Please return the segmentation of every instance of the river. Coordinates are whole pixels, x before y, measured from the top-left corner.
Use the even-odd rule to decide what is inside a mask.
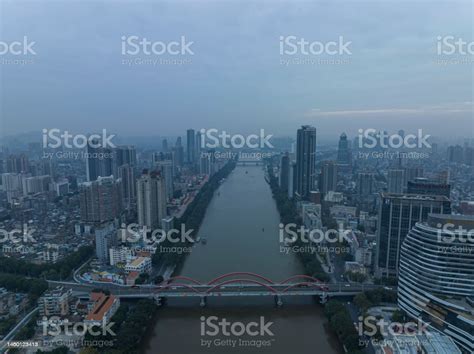
[[[242,298],[209,298],[206,307],[200,308],[198,298],[168,300],[166,306],[159,309],[156,320],[143,347],[145,353],[172,354],[224,353],[271,353],[280,354],[295,353],[299,354],[312,353],[341,353],[341,348],[336,339],[328,330],[322,307],[309,297],[285,298],[283,307],[277,309],[273,298],[240,297]],[[198,235],[207,239],[207,244],[197,244],[187,258],[180,274],[190,277],[202,282],[206,282],[220,275],[231,272],[254,272],[276,281],[283,280],[291,276],[304,273],[300,264],[294,255],[280,253],[278,233],[279,215],[269,187],[265,180],[262,166],[237,166],[224,183],[219,188],[209,206]],[[221,334],[214,336],[201,336],[202,320],[214,316],[233,323],[237,321],[246,324],[250,322],[260,322],[262,316],[265,323],[272,322],[268,328],[273,335],[266,332],[264,336],[249,337],[225,336]],[[250,341],[239,342],[239,337]]]

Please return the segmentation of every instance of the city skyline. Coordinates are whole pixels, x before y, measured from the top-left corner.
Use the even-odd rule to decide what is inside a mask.
[[[290,0],[156,0],[128,1],[0,0],[0,352],[26,354],[213,354],[372,354],[387,353],[474,354],[474,110],[472,65],[474,61],[473,4],[472,0],[344,0],[322,1]]]

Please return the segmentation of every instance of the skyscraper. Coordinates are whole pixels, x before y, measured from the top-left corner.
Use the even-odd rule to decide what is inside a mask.
[[[399,193],[397,194],[403,193],[404,189],[404,173],[405,171],[401,169],[390,169],[388,172],[388,190],[387,188],[388,193]]]
[[[338,148],[337,163],[339,166],[341,170],[345,170],[349,169],[352,164],[352,158],[351,154],[347,137],[345,133],[342,133],[339,140]]]
[[[121,187],[122,187],[121,191],[123,207],[128,210],[132,208],[136,201],[136,192],[135,173],[135,169],[127,164],[125,164],[118,167],[118,177],[121,181]]]
[[[280,165],[279,182],[280,188],[284,191],[288,191],[289,184],[290,166],[290,160],[288,152],[287,152],[281,156]]]
[[[96,255],[100,262],[104,263],[108,263],[109,255],[109,249],[117,244],[118,240],[116,230],[113,223],[103,223],[95,229],[94,234],[95,232],[95,237]]]
[[[91,182],[87,182],[81,185],[80,196],[80,201],[81,221],[89,223],[101,223],[113,220],[119,217],[122,211],[122,199],[121,195],[122,187],[122,182],[120,179],[116,179],[112,176],[100,177],[96,180]]]
[[[143,174],[137,181],[137,201],[138,223],[142,226],[146,226],[152,229],[155,229],[161,226],[162,219],[166,217],[167,213],[166,206],[166,186],[164,178],[155,172]]]
[[[166,194],[169,201],[173,196],[173,175],[174,177],[173,168],[173,162],[170,160],[163,160],[161,161],[157,161],[155,164],[156,169],[160,172],[161,176],[165,179],[166,190]]]
[[[451,186],[447,184],[436,181],[430,180],[426,178],[417,178],[414,180],[408,182],[408,187],[407,192],[412,194],[429,195],[443,195],[450,198],[450,194]]]
[[[320,185],[320,190],[324,195],[331,191],[336,191],[337,183],[337,164],[333,161],[323,161],[321,166]]]
[[[422,222],[426,221],[430,213],[451,214],[451,202],[446,196],[434,196],[410,194],[400,194],[382,193],[380,202],[378,215],[377,238],[376,275],[381,276],[396,276],[398,273],[400,250],[402,244],[409,230],[418,222]]]
[[[137,165],[136,150],[134,146],[130,145],[126,146],[118,146],[115,150],[116,165],[119,167],[125,164],[127,164],[132,167],[134,167]]]
[[[195,130],[193,129],[188,129],[187,132],[187,148],[186,146],[187,151],[186,160],[188,164],[194,164],[196,160],[196,137]]]
[[[100,143],[98,139],[93,140],[88,142],[86,149],[86,169],[87,181],[91,182],[97,180],[98,176],[105,177],[113,175],[113,159],[114,155],[111,149],[102,147],[100,147]]]
[[[197,164],[200,160],[201,154],[201,132],[197,131],[199,132],[196,132],[196,139],[195,144],[196,148],[195,149],[195,161]]]
[[[363,197],[368,196],[374,193],[374,174],[372,173],[358,173],[357,178],[357,192],[359,196]]]
[[[176,167],[180,167],[183,165],[184,161],[184,150],[182,145],[182,141],[181,137],[178,137],[174,148],[173,149],[173,158],[174,166]]]
[[[316,128],[306,125],[297,130],[297,148],[296,179],[296,192],[300,198],[307,198],[310,191],[314,189],[315,185],[315,177],[316,169],[315,171],[316,159]]]
[[[164,152],[168,152],[168,143],[167,139],[163,139],[162,142],[162,151]]]

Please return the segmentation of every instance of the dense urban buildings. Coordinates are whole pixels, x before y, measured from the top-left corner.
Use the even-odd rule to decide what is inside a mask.
[[[0,3],[0,351],[10,354],[243,354],[474,354],[474,102],[472,96],[474,46],[472,1],[220,1],[4,1]]]

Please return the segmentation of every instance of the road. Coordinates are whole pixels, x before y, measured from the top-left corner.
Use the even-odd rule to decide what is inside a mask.
[[[21,321],[6,335],[0,343],[0,351],[4,350],[6,346],[8,341],[12,340],[18,332],[21,329],[27,324],[32,317],[39,309],[39,307],[37,307],[23,317]]]

